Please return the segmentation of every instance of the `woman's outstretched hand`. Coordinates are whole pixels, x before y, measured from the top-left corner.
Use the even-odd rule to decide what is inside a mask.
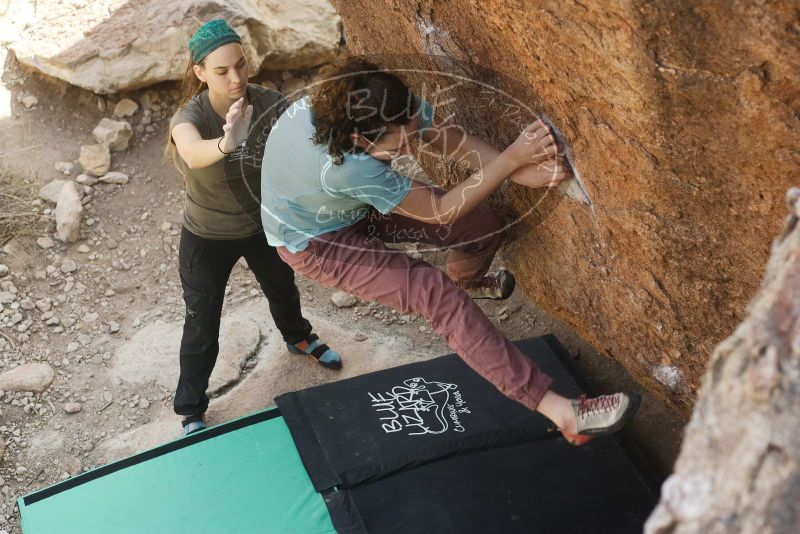
[[[244,100],[244,96],[232,104],[226,115],[226,123],[223,128],[225,134],[223,144],[224,152],[232,152],[247,136],[249,129],[253,110],[253,106],[249,105],[243,111]]]
[[[509,179],[513,182],[532,188],[541,187],[554,187],[563,181],[573,177],[569,164],[564,156],[558,155],[543,162],[526,165],[519,168],[510,175]]]
[[[521,167],[526,165],[540,163],[557,155],[559,151],[556,141],[549,127],[540,119],[525,128],[518,137],[506,150],[509,156]]]

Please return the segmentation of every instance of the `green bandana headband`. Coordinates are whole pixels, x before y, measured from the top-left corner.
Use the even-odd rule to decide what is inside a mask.
[[[228,24],[224,19],[216,19],[206,23],[197,30],[191,37],[188,44],[193,63],[197,64],[211,52],[221,46],[233,42],[237,42],[241,43],[241,38]]]

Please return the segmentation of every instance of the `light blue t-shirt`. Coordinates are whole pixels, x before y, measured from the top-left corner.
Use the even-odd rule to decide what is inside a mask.
[[[273,246],[284,246],[292,253],[304,250],[312,237],[347,227],[364,218],[371,206],[384,214],[391,212],[409,193],[412,180],[391,169],[390,162],[379,160],[366,154],[345,154],[341,165],[335,165],[324,144],[314,144],[311,139],[315,131],[309,96],[291,105],[280,117],[270,132],[265,148],[261,171],[261,219],[269,244]],[[433,120],[433,110],[427,102],[420,101],[420,118],[423,129],[430,127]]]

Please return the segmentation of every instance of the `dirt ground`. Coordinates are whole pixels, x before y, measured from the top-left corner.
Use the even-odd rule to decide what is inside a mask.
[[[170,412],[173,389],[154,372],[150,381],[135,380],[120,370],[120,353],[130,354],[139,333],[161,328],[177,335],[184,310],[177,272],[177,251],[183,198],[180,176],[161,159],[176,85],[165,84],[149,89],[160,101],[144,125],[142,108],[129,120],[137,131],[127,152],[113,153],[112,169],[130,175],[126,185],[95,185],[84,207],[81,240],[44,249],[35,240],[53,233],[52,205],[33,206],[40,216],[24,235],[7,245],[0,259],[11,271],[2,281],[10,281],[19,299],[49,299],[48,312],[23,311],[24,321],[14,325],[0,323],[0,373],[21,362],[47,361],[57,373],[54,381],[43,394],[5,392],[1,397],[0,434],[5,445],[0,471],[0,530],[19,532],[16,498],[126,454],[178,436],[180,420]],[[43,185],[56,178],[76,178],[80,145],[93,143],[91,131],[121,97],[140,100],[145,91],[102,99],[91,93],[21,70],[12,58],[5,58],[3,81],[11,96],[12,117],[0,118],[0,163],[6,171]],[[330,302],[331,291],[299,278],[305,312],[324,327],[327,342],[340,350],[348,363],[363,354],[362,362],[379,353],[372,365],[355,366],[345,377],[374,368],[452,352],[421,318],[400,317],[390,309],[365,303],[339,309]],[[508,302],[482,302],[483,309],[510,339],[520,339],[553,332],[567,348],[598,392],[639,389],[621,366],[592,349],[563,324],[551,318],[519,290]],[[625,432],[661,474],[669,474],[679,448],[685,419],[645,392],[639,414]],[[251,355],[274,343],[275,333],[255,281],[243,265],[234,268],[225,313],[259,314],[255,345],[243,349]],[[281,382],[272,393],[287,387],[303,387],[342,376],[314,369],[290,377],[292,369],[274,367],[260,375]],[[213,423],[270,403],[269,397],[251,398],[228,408],[218,399],[209,412]],[[232,386],[222,389],[221,400],[264,365],[262,356],[256,363],[245,362]],[[177,353],[153,364],[176,373]],[[76,163],[69,177],[54,169],[59,161]],[[39,103],[29,109],[16,100],[24,95],[34,95]],[[61,272],[66,257],[77,263],[75,272]],[[67,414],[66,403],[81,403],[79,413]],[[159,428],[140,440],[144,428],[155,428]]]

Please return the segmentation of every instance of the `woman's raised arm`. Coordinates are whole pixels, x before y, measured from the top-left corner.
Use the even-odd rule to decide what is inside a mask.
[[[172,130],[171,134],[175,143],[178,152],[189,168],[194,169],[210,166],[223,158],[225,154],[233,151],[238,144],[245,139],[249,128],[252,114],[252,104],[243,110],[244,99],[240,97],[229,109],[226,115],[226,124],[222,127],[225,133],[224,137],[204,140],[194,124],[186,122],[177,124]]]
[[[558,150],[553,136],[543,121],[539,120],[526,127],[514,142],[507,149],[485,162],[468,178],[443,195],[423,184],[416,182],[407,196],[393,211],[394,213],[433,224],[449,224],[467,214],[496,190],[516,170],[527,165],[538,164],[555,156]]]

